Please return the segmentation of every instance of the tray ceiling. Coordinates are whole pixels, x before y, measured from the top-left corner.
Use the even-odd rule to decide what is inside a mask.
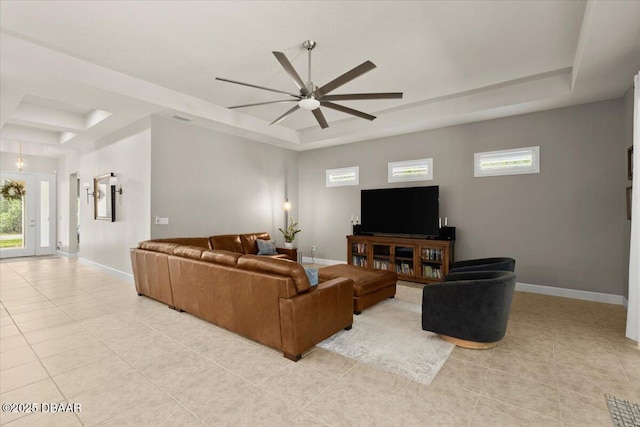
[[[120,2],[4,1],[0,3],[2,111],[2,150],[14,141],[44,143],[26,129],[75,133],[52,144],[85,151],[105,135],[151,114],[191,117],[194,125],[207,127],[298,150],[302,150],[606,99],[622,96],[640,67],[640,2],[567,1],[469,2],[384,2],[321,2],[192,2],[188,1]],[[298,112],[273,127],[268,124],[291,106],[276,104],[231,111],[226,106],[281,99],[280,95],[216,81],[217,76],[295,92],[295,86],[272,55],[275,50],[284,52],[302,77],[307,78],[307,56],[301,42],[310,38],[319,43],[313,52],[313,83],[321,85],[368,59],[378,68],[340,88],[335,93],[404,91],[402,100],[348,101],[344,105],[379,116],[373,123],[323,108],[330,127],[322,131],[310,113]],[[90,126],[67,129],[69,122],[56,128],[53,118],[85,117],[95,111],[104,112],[104,117]],[[36,116],[25,118],[25,110]]]

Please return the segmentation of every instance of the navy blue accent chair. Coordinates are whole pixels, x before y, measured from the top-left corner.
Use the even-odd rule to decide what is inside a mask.
[[[449,272],[450,273],[477,271],[508,271],[515,272],[515,259],[507,257],[495,257],[493,258],[486,258],[467,260],[455,262]]]
[[[423,290],[422,313],[422,329],[442,335],[444,339],[463,347],[483,349],[494,347],[505,336],[516,280],[515,273],[508,271],[475,271],[451,273],[447,275],[444,282],[424,286]]]

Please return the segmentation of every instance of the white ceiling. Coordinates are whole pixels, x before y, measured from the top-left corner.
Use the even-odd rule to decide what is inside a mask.
[[[152,114],[191,117],[194,124],[298,150],[308,149],[618,97],[631,86],[632,77],[640,68],[640,1],[372,1],[368,2],[212,1],[99,1],[0,1],[1,151],[11,151],[20,142],[44,145],[57,156],[70,150],[91,151],[105,135]],[[328,109],[322,109],[331,127],[321,130],[310,112],[300,110],[275,126],[268,124],[293,105],[275,104],[228,111],[227,106],[283,99],[287,96],[217,81],[218,76],[296,93],[296,87],[270,52],[283,51],[305,81],[307,74],[307,54],[301,43],[309,38],[319,43],[313,51],[312,78],[320,86],[369,59],[378,67],[332,93],[383,92],[404,91],[402,100],[346,101],[341,104],[378,116],[373,123]]]

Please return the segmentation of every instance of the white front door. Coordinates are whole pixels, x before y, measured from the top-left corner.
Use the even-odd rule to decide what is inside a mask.
[[[15,172],[0,172],[0,187],[10,180],[22,185],[27,192],[21,200],[7,200],[0,197],[0,258],[54,254],[56,249],[55,240],[56,211],[55,207],[56,193],[56,176],[52,174],[35,174]]]

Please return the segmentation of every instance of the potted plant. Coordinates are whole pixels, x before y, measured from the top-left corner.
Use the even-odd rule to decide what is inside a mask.
[[[297,228],[298,224],[293,218],[291,218],[288,226],[285,231],[281,228],[278,229],[282,233],[285,240],[285,248],[293,248],[293,243],[296,234],[303,231]]]

